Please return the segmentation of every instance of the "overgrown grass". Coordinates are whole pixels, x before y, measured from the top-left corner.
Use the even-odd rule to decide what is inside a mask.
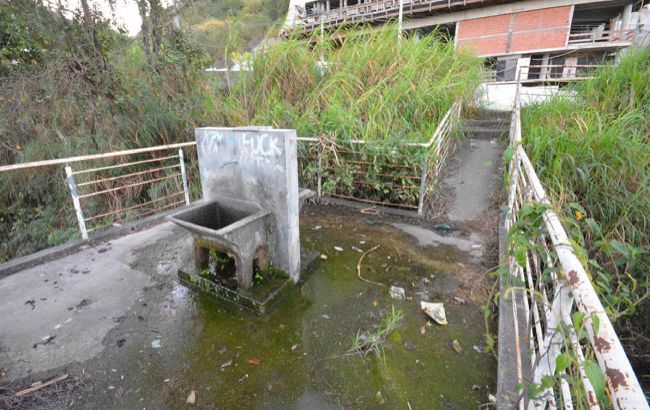
[[[255,124],[272,125],[279,128],[295,128],[300,136],[314,136],[325,135],[339,141],[358,139],[370,141],[412,141],[423,142],[429,139],[439,121],[455,100],[471,101],[480,82],[481,63],[472,54],[455,51],[454,44],[434,32],[421,38],[409,37],[397,43],[395,26],[389,25],[377,32],[362,34],[353,32],[328,34],[323,41],[317,32],[307,41],[295,38],[276,43],[262,53],[257,53],[252,61],[253,70],[245,73],[226,99],[226,121],[232,125]],[[335,38],[346,33],[345,41],[340,44]]]
[[[582,257],[587,264],[594,285],[612,320],[642,312],[638,317],[616,324],[619,329],[631,329],[632,336],[627,346],[633,357],[638,353],[632,346],[635,332],[643,333],[649,322],[647,299],[650,283],[650,50],[638,50],[623,58],[618,66],[605,68],[597,72],[595,78],[575,86],[576,98],[556,97],[546,103],[524,109],[522,115],[525,147],[548,193],[551,197],[571,235],[586,252]],[[630,323],[642,323],[635,331]]]

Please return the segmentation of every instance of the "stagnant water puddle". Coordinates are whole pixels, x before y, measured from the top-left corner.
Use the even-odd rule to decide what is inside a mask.
[[[326,257],[265,316],[260,317],[176,285],[170,297],[175,311],[169,321],[176,330],[160,336],[162,347],[141,349],[114,356],[114,373],[109,375],[119,383],[118,375],[126,373],[129,381],[122,386],[121,403],[129,408],[158,402],[161,407],[178,408],[184,404],[189,393],[194,390],[198,408],[305,409],[366,408],[469,409],[488,401],[487,395],[495,392],[496,362],[492,354],[483,352],[485,325],[480,306],[485,297],[484,281],[479,279],[482,269],[469,253],[449,245],[419,246],[417,239],[401,231],[386,220],[349,210],[349,214],[311,209],[301,216],[301,237],[303,245],[317,250]],[[404,314],[395,331],[388,336],[383,355],[370,354],[365,358],[348,353],[358,332],[375,329],[393,306]],[[445,303],[448,326],[434,324],[420,309],[420,300]],[[363,282],[357,276],[357,264],[362,252],[377,245],[377,249],[365,256],[362,263],[362,276],[385,286]],[[389,284],[405,288],[406,300],[397,300],[389,297]],[[462,351],[458,352],[451,345],[455,339]]]

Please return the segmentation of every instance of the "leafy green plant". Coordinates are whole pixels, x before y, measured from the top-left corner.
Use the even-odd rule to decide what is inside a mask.
[[[589,265],[592,281],[612,320],[637,312],[640,304],[646,303],[650,285],[650,156],[650,50],[638,50],[623,58],[618,66],[611,66],[596,72],[595,78],[575,86],[577,105],[573,98],[557,97],[546,103],[524,109],[522,115],[524,145],[548,193],[560,212],[563,221],[580,248],[587,249],[582,260]]]

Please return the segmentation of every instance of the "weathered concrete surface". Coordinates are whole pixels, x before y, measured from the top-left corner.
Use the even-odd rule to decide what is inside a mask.
[[[195,266],[198,273],[209,267],[209,249],[224,251],[236,260],[236,275],[239,285],[245,289],[250,287],[252,283],[255,256],[259,251],[263,251],[263,255],[267,255],[268,233],[267,226],[272,223],[270,211],[261,209],[259,204],[230,198],[221,198],[217,200],[200,202],[170,217],[171,221],[192,232],[195,240]],[[265,263],[261,262],[262,257],[258,257],[259,266],[268,265],[268,258],[264,257]]]
[[[188,235],[179,234],[180,228],[174,231],[172,223],[165,223],[144,231],[113,240],[93,247],[87,247],[74,254],[16,273],[0,280],[0,365],[7,373],[7,379],[11,380],[46,371],[74,362],[80,362],[94,357],[104,349],[103,340],[141,296],[144,288],[154,283],[150,275],[130,266],[137,260],[134,253],[141,245],[152,242],[156,239],[174,236],[180,250],[184,246],[191,250],[191,241]],[[166,276],[175,272],[158,272]],[[46,343],[48,336],[53,339]]]
[[[488,140],[471,138],[463,140],[452,159],[451,167],[455,167],[455,171],[448,174],[445,180],[445,184],[454,189],[453,199],[447,211],[447,216],[450,221],[468,221],[479,217],[490,207],[490,203],[501,176],[498,170],[501,162],[502,149],[495,138]]]
[[[195,130],[203,196],[205,201],[233,198],[257,203],[264,209],[272,212],[274,217],[270,225],[269,252],[273,264],[288,273],[295,283],[300,278],[299,199],[297,164],[297,146],[295,130],[275,130],[264,127],[243,128],[239,129],[206,127]]]
[[[181,409],[190,391],[196,390],[197,408],[303,409],[324,408],[379,408],[378,390],[385,408],[402,408],[407,400],[415,408],[471,408],[493,391],[496,367],[491,355],[483,351],[483,319],[480,306],[485,303],[487,281],[475,259],[454,246],[436,243],[435,248],[395,228],[393,222],[428,239],[428,235],[409,226],[409,221],[317,208],[301,218],[304,245],[313,246],[326,257],[314,273],[305,277],[268,316],[258,318],[178,285],[177,268],[193,264],[191,235],[168,222],[63,259],[0,280],[0,308],[12,310],[13,319],[0,316],[0,368],[8,374],[0,379],[0,395],[7,382],[30,372],[28,377],[11,386],[15,391],[63,372],[86,383],[61,402],[60,408]],[[376,358],[343,357],[358,330],[371,329],[394,306],[404,311],[405,319],[392,339],[383,364]],[[421,329],[428,319],[419,309],[419,300],[444,301],[450,325]],[[362,251],[381,245],[363,259],[363,275],[369,279],[405,288],[408,300],[391,299],[386,288],[358,280],[354,272]],[[43,273],[67,278],[63,289],[41,294],[33,279],[54,285]],[[31,347],[48,333],[58,335],[48,344]],[[49,298],[56,302],[40,310],[41,296]],[[460,354],[450,347],[455,338],[464,346]],[[37,307],[24,303],[31,294]],[[43,316],[38,326],[29,322]],[[71,276],[57,275],[72,270]]]
[[[419,246],[431,246],[448,245],[456,247],[458,250],[469,253],[471,256],[478,257],[482,256],[482,247],[480,235],[474,232],[470,232],[469,236],[445,235],[439,234],[432,230],[419,226],[401,223],[393,223],[392,225],[417,239]]]

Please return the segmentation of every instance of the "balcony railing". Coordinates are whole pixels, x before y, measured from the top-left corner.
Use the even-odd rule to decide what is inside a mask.
[[[618,43],[622,42],[624,43],[631,42],[635,36],[635,30],[619,30],[601,31],[594,30],[587,32],[573,32],[569,34],[568,45],[572,46],[581,45],[587,45],[605,43]]]
[[[372,1],[340,8],[313,12],[306,11],[300,18],[293,22],[294,26],[302,24],[305,31],[312,31],[322,25],[325,28],[335,27],[342,24],[351,24],[364,23],[376,21],[384,21],[398,17],[400,2],[399,0],[382,0],[378,1]],[[475,3],[479,4],[485,2],[480,0],[403,0],[403,11],[404,15],[409,15],[429,13],[441,10],[452,10],[458,8],[470,6]]]

